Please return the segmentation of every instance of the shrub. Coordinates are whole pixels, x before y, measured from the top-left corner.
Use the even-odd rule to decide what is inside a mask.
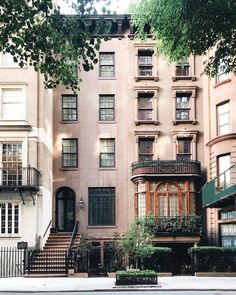
[[[126,271],[117,271],[116,274],[120,276],[152,276],[156,274],[155,271],[151,270],[130,270]]]
[[[188,250],[188,252],[190,255],[195,272],[196,271],[200,271],[215,272],[215,271],[224,272],[235,271],[236,269],[236,248],[211,247],[207,246],[204,246],[200,247],[193,247]]]
[[[167,272],[171,271],[171,264],[173,256],[173,250],[172,248],[164,247],[155,247],[155,251],[153,255],[149,258],[145,260],[144,267],[150,269],[157,271]]]

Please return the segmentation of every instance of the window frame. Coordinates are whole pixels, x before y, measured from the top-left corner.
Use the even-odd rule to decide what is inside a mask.
[[[114,187],[89,187],[88,190],[88,226],[97,227],[115,226],[116,224],[116,188]],[[110,214],[109,219],[107,216],[107,221],[105,222],[99,222],[96,220],[102,220],[103,217],[104,219],[105,212]],[[109,190],[109,199],[105,201],[106,197],[106,190]],[[95,194],[95,190],[105,191],[104,192],[99,194]],[[90,191],[94,191],[94,195],[95,197],[94,198]],[[111,208],[111,210],[105,210],[104,212],[104,208],[107,209],[107,207]],[[93,201],[97,199],[97,204]],[[101,212],[96,212],[94,215],[94,211],[99,211]],[[98,199],[100,199],[99,201],[98,203]]]
[[[228,99],[227,101],[221,102],[221,103],[216,105],[216,109],[217,125],[217,136],[225,135],[230,133],[230,102]],[[228,114],[227,119],[228,119],[228,123],[226,124],[220,124],[220,116],[226,115],[224,114]],[[220,108],[226,105],[227,105],[228,105],[228,111],[222,114],[219,113]],[[228,126],[228,132],[225,133],[219,130],[223,127],[226,127],[224,126]]]
[[[220,84],[224,82],[229,80],[230,76],[229,78],[229,73],[225,73],[224,69],[225,65],[225,62],[221,60],[220,59],[220,63],[219,63],[217,72],[215,78],[215,82],[216,84]]]
[[[138,76],[142,78],[149,77],[153,77],[153,55],[154,53],[152,49],[139,49],[138,52]],[[142,60],[143,58],[143,62]],[[145,74],[142,74],[143,73]]]
[[[182,137],[184,138],[178,137],[177,140],[177,147],[176,160],[179,161],[191,161],[192,159],[192,153],[191,146],[192,138],[190,137]],[[182,147],[181,148],[180,142],[183,142],[184,144]],[[180,149],[183,149],[183,152],[180,152]],[[188,151],[184,151],[187,147]],[[187,142],[187,145],[184,145],[186,144]]]
[[[62,94],[61,97],[61,118],[62,122],[69,122],[74,121],[72,122],[78,121],[78,96],[74,94]],[[73,107],[69,108],[65,107],[63,105],[64,102],[63,101],[64,98],[68,98],[69,97],[74,97],[76,99],[75,104],[76,102],[76,106],[72,108]],[[65,110],[75,110],[75,113],[76,119],[64,119],[64,115],[65,115],[63,111]],[[67,116],[69,116],[68,113]],[[73,117],[73,114],[72,115]]]
[[[115,96],[114,94],[108,95],[110,94],[100,94],[99,97],[99,121],[102,122],[111,122],[115,121]],[[101,107],[101,99],[103,98],[112,98],[113,108],[109,107]],[[108,120],[110,119],[102,119],[102,110],[111,110],[113,114],[111,115],[113,115],[112,119]]]
[[[172,89],[172,99],[173,97],[172,104],[172,119],[173,117],[172,123],[173,125],[182,124],[190,124],[195,125],[198,123],[196,117],[196,104],[197,86],[173,86]],[[189,119],[177,119],[177,111],[180,109],[184,109],[182,108],[178,108],[178,97],[181,97],[182,94],[182,97],[189,97],[189,107],[185,109],[188,110],[189,115]]]
[[[61,162],[62,168],[68,169],[73,168],[78,168],[78,139],[76,138],[63,138],[62,141],[62,157]],[[74,141],[76,144],[76,152],[72,153],[74,152],[64,152],[63,149],[63,142],[66,141]],[[76,161],[75,165],[65,165],[64,157],[63,156],[65,155],[75,155],[76,157]]]
[[[154,160],[154,144],[155,138],[153,137],[139,137],[138,146],[138,161],[142,162],[143,161],[150,161]],[[140,143],[143,142],[148,142],[151,146],[150,152],[144,153],[143,151],[141,154],[141,148]],[[141,159],[143,156],[144,158],[148,157],[148,159]]]
[[[174,82],[180,80],[189,80],[196,81],[195,66],[195,57],[194,55],[190,55],[190,56],[184,59],[180,59],[177,63],[173,64],[172,69],[172,81]],[[182,72],[183,74],[185,68],[187,69],[188,67],[187,73],[188,71],[188,75],[182,75]],[[179,69],[179,73],[178,71]],[[180,72],[180,76],[179,74]]]
[[[116,143],[115,138],[100,138],[100,147],[99,164],[99,168],[106,169],[111,169],[116,167],[116,146],[115,148]],[[113,152],[103,152],[102,149],[102,142],[106,142],[105,141],[109,142],[107,141],[113,142]],[[114,163],[114,165],[104,165],[101,163],[105,160],[101,158],[104,156],[102,155],[114,156],[111,159],[107,158],[106,157],[105,162],[108,161],[108,163],[112,159]]]
[[[115,78],[115,52],[100,52],[99,55],[99,78],[106,79],[111,79]],[[107,64],[104,65],[101,63],[102,59],[102,55],[111,55],[112,58],[111,59],[113,62],[113,64],[109,64],[105,65]],[[102,67],[109,67],[113,69],[112,71],[102,71]],[[105,72],[106,73],[112,73],[112,75],[103,75],[101,74]]]
[[[197,159],[197,139],[198,131],[172,131],[173,139],[173,159],[177,160],[178,144],[178,140],[185,139],[189,139],[190,141],[190,146],[191,154],[190,161],[196,161]]]
[[[21,224],[21,207],[19,202],[12,202],[6,201],[2,200],[4,201],[0,201],[0,237],[11,237],[11,236],[15,237],[20,236]],[[11,208],[12,214],[13,212],[15,213],[10,216],[12,216],[11,222],[12,224],[11,228],[12,230],[10,233],[8,232],[9,228],[8,221],[9,223],[9,218],[7,218],[8,216],[9,210],[8,205],[11,204],[12,206],[12,210]],[[3,218],[2,211],[2,205],[4,204],[8,206],[5,206],[6,217],[5,220],[5,232],[2,233],[3,226],[2,225]],[[16,214],[16,208],[18,211],[18,216]],[[17,221],[17,225],[16,226],[16,221]],[[17,217],[17,219],[16,220],[16,215]]]

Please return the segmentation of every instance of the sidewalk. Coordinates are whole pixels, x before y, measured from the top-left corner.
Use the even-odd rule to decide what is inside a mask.
[[[56,292],[65,291],[108,291],[120,289],[115,288],[115,279],[109,278],[30,278],[19,277],[15,278],[0,278],[0,294],[7,292],[41,292],[52,291]],[[179,290],[223,290],[236,291],[236,279],[233,277],[204,277],[182,276],[177,276],[175,277],[162,277],[158,278],[158,286],[150,289],[151,290],[168,290],[172,291]],[[149,288],[140,288],[136,286],[132,290],[146,290]]]

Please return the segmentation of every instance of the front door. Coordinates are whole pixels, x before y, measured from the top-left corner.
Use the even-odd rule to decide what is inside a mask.
[[[74,191],[69,188],[61,188],[58,192],[56,198],[56,224],[58,231],[63,232],[72,232],[75,222],[75,195]]]

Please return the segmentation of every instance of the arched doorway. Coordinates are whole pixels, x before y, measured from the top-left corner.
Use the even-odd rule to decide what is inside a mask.
[[[57,191],[56,198],[56,226],[59,232],[72,232],[75,222],[75,194],[73,190],[67,187],[62,187]]]

